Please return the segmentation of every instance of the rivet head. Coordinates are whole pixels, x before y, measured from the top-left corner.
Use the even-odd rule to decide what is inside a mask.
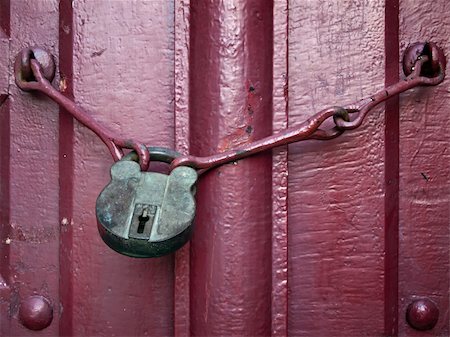
[[[439,316],[439,310],[435,303],[426,298],[413,301],[407,308],[406,317],[408,324],[413,328],[417,330],[431,330],[436,324],[438,320]]]
[[[19,310],[19,318],[22,324],[27,328],[31,330],[40,330],[44,329],[50,325],[52,321],[53,317],[53,309],[49,301],[45,297],[37,295],[33,295],[21,302]]]

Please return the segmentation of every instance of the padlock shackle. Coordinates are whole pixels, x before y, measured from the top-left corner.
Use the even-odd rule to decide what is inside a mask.
[[[166,163],[170,165],[174,159],[181,156],[182,155],[178,152],[168,148],[160,147],[148,147],[148,150],[150,154],[150,160],[153,161]],[[139,158],[137,153],[135,152],[137,151],[132,151],[129,153],[120,160],[123,160],[139,162]]]

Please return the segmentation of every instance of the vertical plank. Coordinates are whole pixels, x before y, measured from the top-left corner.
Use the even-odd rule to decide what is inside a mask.
[[[126,137],[136,137],[147,144],[174,148],[174,1],[73,1],[74,29],[73,65],[74,71],[74,97],[76,102],[93,114],[95,118]],[[73,219],[68,219],[73,232],[72,259],[73,315],[73,335],[93,336],[140,336],[144,335],[169,336],[173,334],[174,258],[170,256],[156,259],[135,259],[119,255],[111,250],[101,241],[96,227],[95,202],[100,191],[109,180],[109,170],[112,160],[104,145],[92,132],[75,122],[74,127],[74,162]]]
[[[196,227],[191,245],[191,333],[197,336],[239,335],[248,336],[269,335],[271,331],[271,218],[271,154],[263,154],[212,170],[201,178],[197,190],[197,202]],[[273,36],[272,2],[239,0],[214,2],[196,1],[191,2],[191,24],[190,67],[191,81],[190,102],[191,148],[194,155],[206,155],[222,151],[270,134],[272,126],[272,34]]]
[[[41,336],[54,336],[58,334],[59,309],[59,285],[58,281],[59,269],[58,248],[59,244],[58,173],[58,110],[55,104],[40,95],[22,92],[14,83],[14,79],[11,75],[10,80],[10,201],[10,258],[9,262],[11,289],[10,313],[12,317],[9,335],[14,336],[30,335],[30,331],[20,324],[18,319],[19,302],[35,294],[45,296],[52,304],[54,311],[52,324],[40,333]],[[44,47],[54,55],[58,56],[58,1],[50,0],[36,2],[18,1],[11,1],[10,48],[10,66],[17,54],[22,48],[37,45]]]
[[[418,88],[402,96],[400,108],[400,202],[399,217],[400,221],[399,274],[399,336],[447,336],[449,332],[449,275],[450,171],[449,134],[450,126],[449,107],[450,99],[448,75],[446,80],[437,87]],[[448,58],[450,27],[448,16],[450,5],[449,1],[433,1],[424,6],[417,6],[414,1],[400,0],[400,38],[402,51],[408,44],[420,41],[433,41],[442,47]],[[404,319],[407,307],[414,299],[427,298],[435,302],[440,311],[439,319],[435,328],[428,332],[420,332],[410,328]]]
[[[288,147],[273,150],[272,169],[272,292],[272,336],[287,336],[288,316],[288,217],[287,211],[288,207]],[[288,0],[275,0],[273,14],[274,37],[273,72],[273,134],[286,128],[288,124],[288,21]]]
[[[289,150],[289,302],[289,334],[295,336],[371,336],[382,335],[384,331],[384,304],[383,287],[384,265],[384,120],[379,107],[367,119],[360,129],[347,133],[335,140],[324,142],[311,141],[292,145]],[[384,86],[384,1],[289,1],[289,124],[294,125],[306,119],[313,113],[328,106],[344,104],[366,96]]]
[[[397,336],[398,332],[398,253],[399,239],[398,235],[399,231],[399,97],[397,96],[388,100],[385,104],[385,178],[385,198],[384,202],[385,210],[385,256],[384,297],[384,315],[385,335],[390,336]],[[385,86],[398,82],[399,78],[399,5],[398,0],[385,0]]]

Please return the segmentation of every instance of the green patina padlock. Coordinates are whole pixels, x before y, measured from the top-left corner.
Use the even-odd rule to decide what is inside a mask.
[[[195,186],[198,176],[196,171],[189,167],[181,166],[174,169],[168,175],[156,172],[141,172],[137,159],[137,155],[133,152],[111,166],[111,180],[98,197],[96,205],[96,212],[99,231],[103,240],[109,247],[122,254],[134,257],[157,257],[172,253],[183,246],[190,239],[195,213]],[[158,161],[170,164],[179,154],[174,151],[163,148],[150,147],[149,150],[152,162]]]

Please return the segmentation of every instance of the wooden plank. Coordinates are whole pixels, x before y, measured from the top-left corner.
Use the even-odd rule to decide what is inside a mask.
[[[174,1],[159,0],[142,2],[115,1],[73,2],[74,26],[74,95],[76,102],[93,114],[95,118],[125,136],[138,138],[147,144],[174,148]],[[74,128],[74,163],[73,218],[68,220],[73,232],[72,262],[73,312],[73,335],[104,336],[139,336],[144,335],[165,336],[173,334],[174,256],[155,259],[135,259],[119,255],[107,247],[101,240],[96,227],[95,202],[98,195],[109,179],[109,169],[112,163],[111,157],[104,145],[91,131],[75,123]]]
[[[240,335],[244,336],[271,335],[271,280],[272,262],[271,258],[272,202],[271,190],[272,164],[270,152],[214,169],[201,177],[197,190],[198,204],[194,237],[191,243],[191,334],[202,336],[221,336]],[[191,84],[190,98],[191,150],[194,155],[206,155],[219,152],[270,134],[272,127],[272,35],[273,23],[271,2],[240,0],[239,1],[216,3],[193,0],[191,10]]]
[[[347,133],[335,140],[324,142],[311,141],[292,145],[289,150],[289,327],[289,334],[295,336],[369,336],[382,335],[384,330],[384,298],[383,294],[384,254],[384,120],[381,109],[372,112],[360,129]],[[321,109],[329,106],[340,105],[362,98],[383,87],[384,83],[384,1],[291,1],[289,2],[289,125],[295,125]]]
[[[399,284],[399,315],[402,319],[399,323],[399,336],[421,336],[425,333],[411,329],[404,319],[407,306],[414,300],[420,298],[428,298],[436,303],[440,313],[438,322],[435,328],[426,334],[434,336],[447,336],[449,332],[449,243],[450,205],[450,155],[448,147],[450,143],[449,83],[448,76],[446,80],[437,87],[419,88],[402,95],[400,109],[400,211]],[[433,41],[443,48],[448,58],[450,27],[449,15],[450,5],[448,1],[429,2],[426,6],[418,6],[414,1],[400,0],[400,31],[401,51],[409,44],[419,41]]]
[[[11,297],[10,301],[11,327],[7,335],[29,335],[30,331],[19,322],[18,317],[20,302],[35,294],[44,296],[51,302],[54,312],[52,324],[39,334],[43,336],[54,336],[58,334],[59,311],[59,260],[58,256],[59,240],[59,226],[58,201],[59,196],[58,167],[58,109],[56,105],[44,97],[31,93],[24,93],[14,84],[14,78],[10,77],[10,84],[10,210],[10,260],[9,258]],[[58,1],[48,0],[39,2],[11,1],[10,46],[10,66],[19,51],[25,47],[39,45],[50,51],[53,55],[58,56]]]

